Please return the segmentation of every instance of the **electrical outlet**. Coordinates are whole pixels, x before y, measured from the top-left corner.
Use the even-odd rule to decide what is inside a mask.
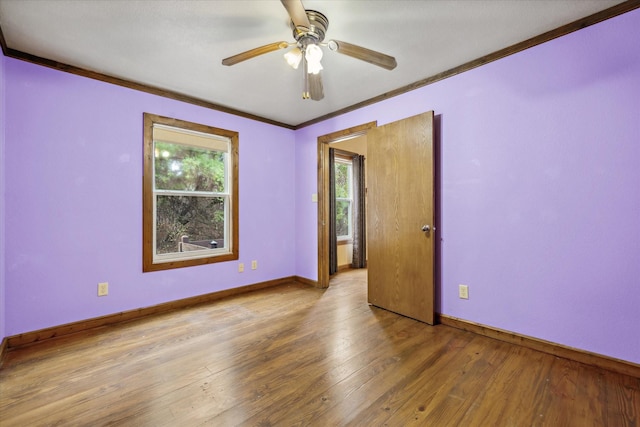
[[[243,271],[244,273],[244,263],[239,263],[238,266],[238,272],[242,273]]]
[[[469,294],[468,285],[459,284],[459,298],[464,299],[469,299]]]
[[[108,294],[108,283],[106,282],[100,282],[102,283],[98,283],[98,296],[107,296]]]
[[[258,267],[258,265],[257,260],[253,260],[251,263],[251,268],[252,270],[256,270]]]
[[[311,199],[311,200],[313,203],[317,203],[318,201],[318,197],[317,193],[313,193]]]

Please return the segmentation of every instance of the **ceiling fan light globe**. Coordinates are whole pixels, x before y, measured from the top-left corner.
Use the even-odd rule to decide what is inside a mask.
[[[307,62],[308,68],[308,73],[317,75],[323,68],[320,62],[323,56],[323,52],[319,46],[315,44],[309,44],[305,50],[305,58]]]
[[[292,68],[297,69],[302,59],[302,53],[298,47],[296,47],[285,53],[284,57],[287,62]]]
[[[307,67],[309,75],[310,74],[318,75],[320,72],[323,68],[320,62],[308,62],[308,67]]]
[[[314,44],[309,44],[306,48],[305,52],[305,56],[308,62],[313,63],[311,62],[315,62],[319,63],[323,56],[323,54],[322,50],[318,45]]]

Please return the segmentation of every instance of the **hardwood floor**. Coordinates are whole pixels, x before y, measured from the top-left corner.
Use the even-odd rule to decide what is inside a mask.
[[[4,427],[61,425],[192,426],[208,425],[221,426],[334,426],[351,425],[374,426],[640,426],[640,380],[441,325],[433,327],[366,305],[366,271],[357,270],[339,274],[326,291],[295,283],[270,288],[179,311],[81,333],[9,351],[0,372],[0,425]]]

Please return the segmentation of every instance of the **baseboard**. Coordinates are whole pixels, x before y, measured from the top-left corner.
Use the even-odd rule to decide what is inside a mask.
[[[436,319],[438,323],[471,332],[484,336],[496,339],[546,353],[559,357],[571,360],[622,374],[640,378],[640,365],[619,359],[586,351],[539,339],[492,327],[442,314],[438,314]]]
[[[224,298],[266,288],[299,281],[297,277],[292,276],[211,293],[163,303],[156,305],[117,313],[52,327],[7,337],[3,341],[3,346],[0,350],[0,357],[4,357],[5,351],[30,344],[95,328],[138,319],[144,317],[215,301]],[[0,365],[4,359],[0,358]]]
[[[2,366],[6,352],[8,351],[8,341],[6,337],[4,338],[3,338],[1,343],[0,344],[0,367],[2,367]]]
[[[318,282],[317,280],[313,280],[299,276],[295,276],[294,279],[296,281],[303,284],[318,288],[319,286]]]

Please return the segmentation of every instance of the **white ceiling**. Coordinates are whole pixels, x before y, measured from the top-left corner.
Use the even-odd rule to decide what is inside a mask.
[[[273,52],[229,67],[220,64],[223,58],[272,42],[293,40],[286,10],[278,0],[199,0],[0,0],[0,25],[7,48],[66,64],[182,94],[250,114],[294,126],[334,112],[424,79],[618,4],[621,0],[427,0],[421,1],[303,0],[304,7],[322,12],[330,21],[326,39],[333,38],[396,56],[398,67],[391,71],[325,49],[323,78],[325,98],[321,101],[302,100],[302,69],[294,70],[285,63],[282,51]]]

